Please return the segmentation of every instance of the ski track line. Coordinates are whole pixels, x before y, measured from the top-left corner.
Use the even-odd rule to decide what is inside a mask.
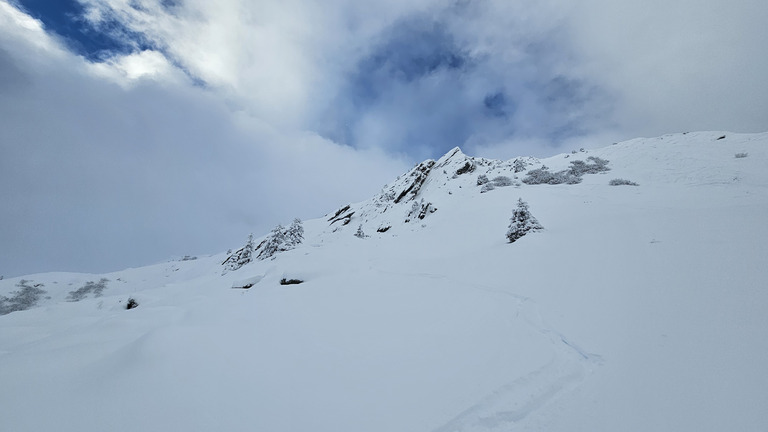
[[[602,357],[585,351],[558,332],[544,325],[536,306],[532,301],[525,299],[518,306],[518,314],[522,313],[524,321],[547,338],[555,349],[555,357],[551,362],[528,374],[500,387],[473,406],[464,411],[444,425],[431,432],[502,432],[524,427],[527,418],[561,395],[573,390],[588,378],[595,366],[602,364]]]
[[[561,359],[556,359],[543,367],[499,388],[479,402],[466,410],[444,425],[432,431],[435,432],[480,432],[507,431],[541,408],[558,395],[573,388],[581,382],[585,376],[584,367],[580,364]]]
[[[473,282],[456,281],[470,289],[509,296],[518,301],[513,319],[520,319],[549,340],[555,351],[555,357],[551,362],[534,371],[500,387],[444,425],[432,430],[432,432],[496,432],[507,431],[524,426],[524,420],[561,395],[574,389],[588,378],[595,367],[603,363],[601,356],[587,352],[558,332],[545,324],[535,302],[529,298],[515,294],[505,290]],[[379,270],[380,273],[435,279],[450,279],[446,276],[430,273],[408,273]]]

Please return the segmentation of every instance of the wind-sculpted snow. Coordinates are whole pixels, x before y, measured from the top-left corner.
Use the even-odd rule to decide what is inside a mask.
[[[226,253],[97,275],[50,273],[0,280],[0,293],[7,302],[22,285],[44,290],[19,299],[26,307],[0,317],[0,431],[116,431],[156,430],[436,432],[525,431],[767,431],[768,297],[768,223],[768,134],[694,132],[626,142],[540,160],[520,157],[505,162],[467,156],[455,148],[438,160],[422,162],[367,201],[341,205],[322,218],[304,221],[304,241],[265,260],[254,259],[222,275]],[[525,201],[544,229],[508,244],[510,217],[519,201]],[[521,180],[545,166],[553,173],[585,169],[578,184],[528,185]],[[611,187],[611,179],[627,179],[638,186]],[[140,306],[126,310],[130,298]]]

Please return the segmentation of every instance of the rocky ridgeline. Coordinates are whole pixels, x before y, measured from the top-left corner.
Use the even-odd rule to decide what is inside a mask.
[[[479,191],[486,192],[496,187],[520,185],[517,177],[522,174],[530,167],[540,165],[538,159],[530,157],[520,157],[507,161],[495,160],[466,156],[457,146],[438,160],[427,160],[418,164],[411,170],[383,188],[379,194],[370,200],[357,204],[345,205],[326,217],[331,231],[336,232],[351,224],[357,228],[356,236],[363,238],[360,233],[374,231],[380,233],[388,232],[394,225],[420,222],[439,210],[439,201],[453,194],[454,190],[484,185]]]

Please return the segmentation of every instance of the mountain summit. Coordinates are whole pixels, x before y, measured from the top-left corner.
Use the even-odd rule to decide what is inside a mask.
[[[696,132],[641,139],[539,159],[524,157],[501,161],[466,156],[456,147],[438,160],[425,160],[364,202],[342,205],[321,218],[295,222],[215,257],[192,257],[101,275],[50,273],[0,280],[0,430],[118,431],[158,430],[434,432],[620,430],[764,430],[768,427],[766,382],[768,310],[768,223],[768,134]]]

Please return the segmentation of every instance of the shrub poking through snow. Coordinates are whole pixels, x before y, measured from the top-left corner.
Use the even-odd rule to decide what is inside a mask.
[[[101,278],[98,282],[89,281],[82,287],[74,291],[70,291],[66,301],[75,302],[82,300],[92,293],[96,297],[100,297],[103,295],[102,293],[110,279],[105,278]]]
[[[638,183],[629,180],[618,178],[610,180],[609,185],[614,186],[626,185],[635,186],[639,186]]]
[[[419,201],[414,201],[404,221],[406,223],[417,220],[423,220],[427,216],[437,211],[437,208],[430,202],[425,203],[423,199]]]
[[[282,278],[280,281],[280,285],[287,285],[300,284],[304,282],[303,280],[297,279],[290,279]]]
[[[13,312],[26,310],[36,306],[39,300],[46,291],[42,289],[43,284],[38,284],[30,285],[31,281],[25,280],[20,280],[16,286],[20,289],[11,293],[12,297],[0,296],[0,315],[4,315]]]
[[[139,306],[139,304],[135,299],[131,298],[129,298],[126,304],[126,310],[128,310],[133,309]]]
[[[489,181],[489,180],[487,176],[488,175],[483,174],[479,175],[476,182],[478,186],[481,186],[488,183]]]
[[[737,158],[746,158],[748,155],[748,153],[743,152],[741,153],[737,153],[734,155],[736,159]]]
[[[509,242],[512,243],[530,232],[534,232],[543,229],[535,217],[531,214],[527,203],[520,198],[511,218],[509,228],[506,235]]]

